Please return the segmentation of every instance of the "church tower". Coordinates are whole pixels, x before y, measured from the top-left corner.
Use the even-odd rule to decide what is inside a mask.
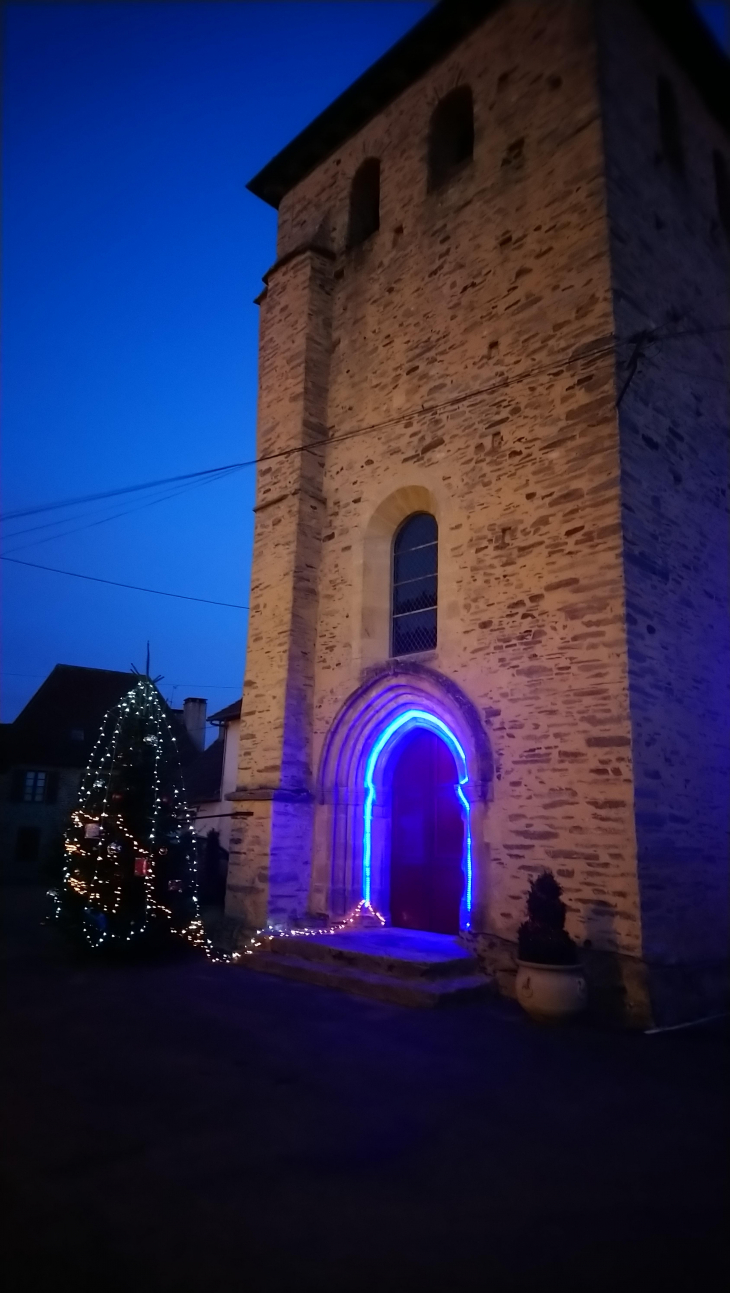
[[[365,897],[394,925],[462,934],[509,990],[528,880],[547,865],[563,885],[570,931],[582,946],[595,1000],[637,1022],[695,1015],[718,998],[726,949],[728,756],[727,483],[730,238],[729,66],[690,6],[645,0],[444,0],[253,179],[250,191],[279,210],[277,255],[261,295],[258,477],[250,624],[226,910],[249,928],[340,916]]]

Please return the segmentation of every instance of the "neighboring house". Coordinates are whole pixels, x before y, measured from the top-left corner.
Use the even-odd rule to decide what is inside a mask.
[[[187,803],[195,815],[194,828],[199,841],[199,872],[202,900],[207,905],[224,903],[229,845],[232,817],[241,815],[227,796],[236,789],[237,778],[238,741],[241,707],[241,699],[210,716],[209,722],[218,727],[218,737],[185,768],[184,773]]]
[[[135,684],[135,675],[130,673],[58,664],[14,721],[0,728],[0,858],[6,879],[36,879],[60,860],[60,846],[65,823],[76,802],[81,779],[105,715]],[[183,767],[197,754],[196,740],[203,744],[205,716],[203,703],[203,728],[201,732],[197,699],[187,714],[183,709],[182,720],[172,713]],[[193,727],[193,740],[186,726]]]
[[[195,814],[195,832],[203,838],[212,830],[217,831],[221,848],[228,850],[234,805],[227,799],[227,795],[235,790],[237,781],[238,739],[242,701],[238,700],[209,717],[208,722],[218,728],[217,738],[186,767],[184,773],[187,803]]]
[[[261,294],[257,488],[249,634],[226,911],[249,927],[340,917],[364,897],[394,926],[465,934],[497,973],[512,965],[530,877],[551,866],[564,886],[570,932],[583,944],[592,984],[615,985],[636,1022],[719,1008],[727,959],[727,463],[730,248],[730,65],[688,2],[657,0],[484,0],[444,0],[260,171],[247,187],[279,213],[276,258]]]

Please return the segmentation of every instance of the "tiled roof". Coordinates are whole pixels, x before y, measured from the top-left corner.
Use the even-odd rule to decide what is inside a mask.
[[[225,707],[213,714],[208,718],[208,722],[213,723],[223,723],[239,719],[241,714],[242,700],[240,699]]]
[[[440,60],[505,1],[501,0],[441,0],[409,31],[253,177],[246,187],[254,194],[277,209],[284,195]],[[692,79],[710,110],[726,128],[730,128],[730,62],[713,39],[689,0],[635,0],[636,4]]]
[[[57,664],[12,724],[4,724],[0,740],[1,767],[34,764],[44,767],[67,767],[84,768],[98,736],[104,716],[135,684],[136,676],[132,673]],[[183,726],[172,716],[174,728],[182,763],[187,763],[197,752]]]

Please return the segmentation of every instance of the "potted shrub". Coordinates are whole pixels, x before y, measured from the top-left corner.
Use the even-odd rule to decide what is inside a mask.
[[[572,1017],[585,1009],[587,999],[586,981],[578,956],[577,945],[565,929],[566,906],[561,899],[562,889],[551,872],[547,870],[531,881],[527,902],[528,919],[520,926],[518,933],[518,966],[516,989],[517,1000],[530,1016],[541,1021],[552,1021]]]

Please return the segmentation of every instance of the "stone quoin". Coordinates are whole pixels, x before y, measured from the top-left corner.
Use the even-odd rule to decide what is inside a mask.
[[[634,1023],[692,1018],[719,1007],[727,952],[728,756],[727,478],[730,243],[727,196],[730,67],[689,5],[632,0],[477,3],[441,3],[250,182],[252,192],[278,209],[278,253],[261,293],[258,471],[250,621],[226,910],[246,928],[337,918],[369,892],[387,920],[395,866],[408,889],[408,860],[394,858],[395,824],[425,847],[435,903],[442,855],[462,870],[459,924],[462,938],[507,991],[513,991],[516,937],[530,877],[549,866],[563,887],[568,928],[581,946],[594,1005]],[[398,762],[415,732],[431,731],[429,794],[394,788]],[[406,521],[425,515],[438,539],[393,555]],[[447,841],[430,848],[419,812],[429,813],[428,794]]]

